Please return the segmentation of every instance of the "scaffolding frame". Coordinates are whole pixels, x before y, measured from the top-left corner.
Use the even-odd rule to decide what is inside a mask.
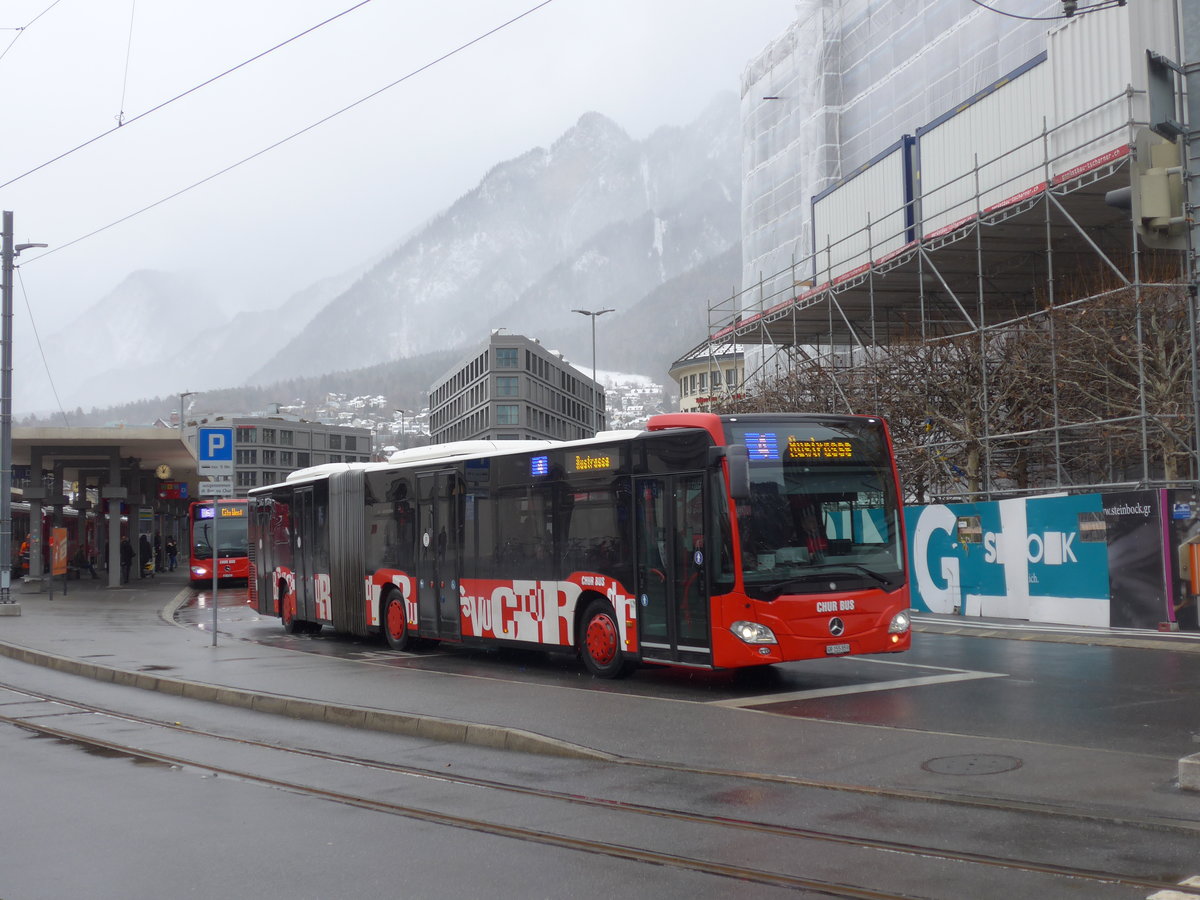
[[[802,360],[820,360],[832,367],[887,352],[896,340],[932,343],[954,339],[978,340],[983,432],[979,437],[983,454],[982,483],[972,487],[949,470],[931,492],[941,500],[989,500],[1008,494],[1159,487],[1195,487],[1200,474],[1197,367],[1196,298],[1186,293],[1191,378],[1186,470],[1170,480],[1152,456],[1148,436],[1153,416],[1141,359],[1143,342],[1141,299],[1149,288],[1178,289],[1188,276],[1184,252],[1151,251],[1140,242],[1130,213],[1106,204],[1105,193],[1128,185],[1139,110],[1145,98],[1130,88],[1055,128],[1044,125],[1038,138],[981,161],[977,155],[969,172],[937,190],[956,191],[969,184],[972,211],[948,226],[927,228],[922,213],[933,191],[908,203],[914,237],[895,250],[898,234],[879,234],[869,219],[859,231],[821,247],[786,268],[708,305],[708,339],[688,356],[713,355],[735,343],[745,348],[746,383],[791,370]],[[1135,296],[1139,370],[1137,414],[1068,422],[1059,407],[1058,352],[1054,344],[1056,313],[1101,303],[1112,289],[1078,296],[1071,285],[1083,273],[1102,271]],[[1047,327],[1052,347],[1047,397],[1052,425],[992,434],[987,408],[993,394],[987,379],[990,343],[1034,323]],[[1063,466],[1065,448],[1117,429],[1140,431],[1141,457],[1137,472],[1109,470],[1106,477],[1079,484]],[[1036,484],[1018,487],[993,482],[992,473],[1006,443],[1017,440],[1039,445],[1048,464],[1040,467]],[[1002,182],[1013,186],[1009,200],[984,207],[984,189],[995,195],[995,183],[985,184],[980,175],[1036,142],[1041,146],[1040,162]],[[1053,152],[1073,124],[1116,104],[1123,106],[1123,124]],[[936,457],[958,442],[930,440],[921,450]],[[1179,281],[1145,280],[1166,267],[1179,272]],[[1082,155],[1088,160],[1055,176],[1065,161]],[[853,409],[842,391],[849,412],[886,414],[886,410]]]

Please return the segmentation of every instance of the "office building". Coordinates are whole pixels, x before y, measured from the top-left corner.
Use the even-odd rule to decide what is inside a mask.
[[[431,444],[473,439],[509,440],[528,439],[574,440],[592,436],[593,432],[605,429],[604,393],[600,386],[565,360],[561,355],[524,336],[497,332],[431,387],[429,425]]]

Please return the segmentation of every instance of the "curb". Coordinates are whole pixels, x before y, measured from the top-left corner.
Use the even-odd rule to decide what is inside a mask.
[[[1200,652],[1200,636],[1190,635],[1182,637],[1142,637],[1127,634],[1062,632],[1039,630],[1034,625],[1020,628],[996,628],[984,623],[958,624],[913,617],[912,630],[917,633],[922,633],[984,638],[1130,648],[1134,649],[1163,650],[1195,654]]]
[[[1193,791],[1200,791],[1200,754],[1195,754],[1182,758],[1179,762],[1179,770],[1178,781],[1181,789]]]
[[[108,667],[0,641],[0,656],[99,681],[271,714],[367,730],[399,734],[437,741],[573,759],[619,763],[619,756],[519,729],[364,707],[358,707],[221,686]],[[188,592],[184,591],[160,611],[160,617],[174,625],[172,615]]]

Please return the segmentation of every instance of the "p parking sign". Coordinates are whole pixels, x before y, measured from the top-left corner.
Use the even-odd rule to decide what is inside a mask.
[[[197,433],[198,447],[198,475],[205,476],[233,477],[233,428],[200,428]]]

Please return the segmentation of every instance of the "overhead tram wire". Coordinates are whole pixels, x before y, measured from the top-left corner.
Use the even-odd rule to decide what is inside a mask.
[[[70,422],[64,409],[52,375],[34,318],[31,305],[29,301],[28,294],[21,275],[19,266],[13,266],[17,275],[17,279],[21,286],[21,290],[35,339],[51,389],[54,395],[56,403],[63,418],[65,427],[70,427]]]
[[[543,1],[501,24],[466,42],[388,84],[287,136],[173,193],[86,234],[61,244],[32,258],[27,262],[33,262],[82,242],[173,200],[254,160],[307,133],[464,51],[551,4],[554,0]]]
[[[12,29],[18,32],[6,48],[0,54],[0,60],[2,60],[16,42],[24,33],[24,32],[56,6],[62,0],[53,0],[53,2],[45,9],[26,24]]]
[[[121,129],[126,127],[194,93],[292,43],[368,4],[373,0],[362,0],[354,5],[330,17],[230,68],[188,89],[125,121],[118,117],[118,124],[107,130],[11,179],[0,184],[0,189],[7,187],[81,150]]]

